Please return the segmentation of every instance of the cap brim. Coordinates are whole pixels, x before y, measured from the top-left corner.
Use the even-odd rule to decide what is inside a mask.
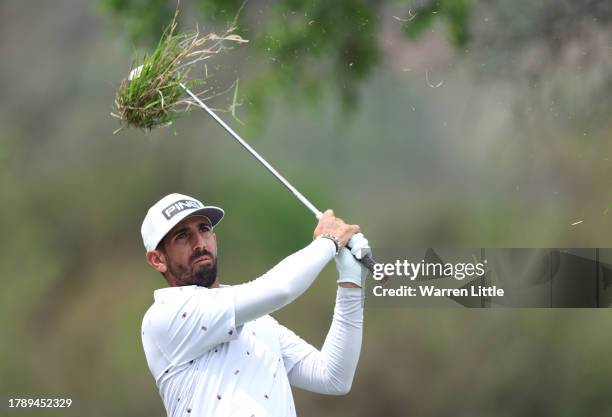
[[[207,217],[210,220],[213,227],[217,225],[221,221],[224,216],[224,210],[218,207],[212,206],[207,206],[203,208],[188,214],[185,218],[192,216],[202,215]]]

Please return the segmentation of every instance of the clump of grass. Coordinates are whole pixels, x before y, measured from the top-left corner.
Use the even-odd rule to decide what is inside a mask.
[[[202,36],[199,31],[183,34],[176,33],[178,9],[172,21],[165,30],[156,47],[150,55],[145,55],[140,66],[133,65],[130,75],[121,82],[115,100],[115,110],[110,114],[121,121],[121,126],[114,134],[128,127],[135,127],[148,131],[157,127],[170,125],[179,113],[186,111],[194,103],[192,99],[185,97],[182,84],[191,89],[200,87],[200,91],[194,91],[198,96],[204,95],[209,91],[201,88],[205,83],[205,79],[189,79],[189,71],[196,64],[230,48],[227,43],[244,43],[248,41],[233,33],[235,26],[231,25],[223,35],[212,33]]]

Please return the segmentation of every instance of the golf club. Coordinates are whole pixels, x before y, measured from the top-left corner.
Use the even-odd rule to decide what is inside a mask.
[[[315,207],[309,200],[294,187],[260,155],[247,143],[228,125],[215,113],[195,94],[188,89],[184,83],[179,84],[194,101],[200,107],[204,110],[216,121],[245,149],[254,157],[275,177],[305,206],[314,214],[318,220],[322,215],[322,212]],[[373,274],[375,263],[370,254],[366,254],[360,259],[353,255],[357,260]],[[347,246],[348,250],[351,247]]]

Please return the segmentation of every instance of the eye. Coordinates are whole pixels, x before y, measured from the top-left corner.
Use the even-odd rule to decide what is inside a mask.
[[[205,232],[211,231],[212,229],[211,225],[204,223],[203,222],[200,226],[200,231]]]
[[[185,232],[182,232],[178,233],[175,237],[175,239],[179,240],[182,239],[186,238],[186,234]]]

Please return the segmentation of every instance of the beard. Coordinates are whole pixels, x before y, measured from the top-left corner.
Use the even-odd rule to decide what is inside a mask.
[[[187,285],[196,285],[209,288],[217,280],[217,258],[211,253],[205,250],[194,252],[189,259],[189,267],[180,263],[176,264],[169,259],[168,267],[169,271],[182,286]],[[193,262],[198,258],[205,255],[211,257],[211,263],[199,264],[194,265]]]

